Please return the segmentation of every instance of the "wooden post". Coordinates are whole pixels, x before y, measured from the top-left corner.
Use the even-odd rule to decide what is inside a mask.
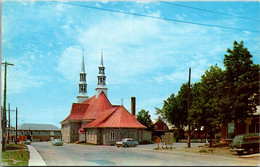
[[[189,68],[189,74],[188,89],[188,101],[187,106],[188,110],[187,108],[188,112],[188,116],[189,118],[189,114],[190,102],[190,84],[191,72],[191,68]],[[188,148],[192,147],[190,145],[190,119],[188,118],[188,141],[187,139]]]
[[[17,144],[17,119],[18,111],[16,106],[16,126],[15,139],[15,144]]]
[[[8,103],[8,123],[7,136],[7,142],[9,145],[9,139],[10,133],[9,135],[10,131],[10,103]]]
[[[23,136],[21,136],[21,156],[23,156]]]

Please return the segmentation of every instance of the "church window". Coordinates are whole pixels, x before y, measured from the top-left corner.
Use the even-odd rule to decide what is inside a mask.
[[[111,130],[110,133],[110,140],[113,141],[115,140],[115,135],[114,130]]]

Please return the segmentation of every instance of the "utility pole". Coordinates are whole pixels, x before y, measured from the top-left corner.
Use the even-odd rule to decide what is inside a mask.
[[[187,103],[188,117],[188,141],[187,139],[188,148],[192,147],[190,145],[190,120],[189,115],[190,101],[190,84],[191,72],[191,68],[189,68],[189,73],[188,88],[188,98]]]
[[[17,121],[18,123],[17,119],[18,111],[16,106],[16,126],[15,130],[16,128],[15,137],[15,144],[17,144]]]
[[[9,143],[9,139],[10,127],[10,103],[8,103],[8,124],[7,137],[7,143]]]
[[[13,65],[13,64],[5,62],[1,64],[4,64],[4,85],[3,100],[3,108],[2,123],[2,151],[5,151],[6,146],[5,142],[7,141],[5,139],[6,133],[5,134],[6,129],[6,82],[7,78],[6,80],[7,70],[7,65]]]

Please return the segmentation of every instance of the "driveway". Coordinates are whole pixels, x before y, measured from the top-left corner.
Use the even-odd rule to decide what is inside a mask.
[[[141,145],[137,147],[131,148],[118,148],[114,146],[95,146],[91,145],[69,144],[64,144],[64,146],[52,146],[51,143],[45,142],[39,142],[37,143],[32,143],[32,145],[40,154],[45,162],[47,166],[83,166],[99,166],[103,165],[116,166],[127,166],[125,165],[134,166],[157,166],[161,165],[168,166],[209,166],[213,165],[215,166],[219,165],[224,166],[224,165],[241,166],[258,166],[258,161],[254,161],[246,159],[235,157],[229,157],[209,155],[205,155],[173,152],[162,152],[157,150],[153,150],[157,144],[149,145]],[[179,146],[180,148],[182,143],[181,142]]]

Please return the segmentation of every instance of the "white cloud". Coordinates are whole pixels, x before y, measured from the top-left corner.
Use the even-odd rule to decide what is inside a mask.
[[[71,46],[73,47],[66,48],[61,54],[60,58],[58,59],[58,63],[56,68],[55,69],[60,73],[68,80],[73,81],[77,81],[78,79],[78,74],[80,71],[82,55],[83,54],[82,49],[78,46]]]
[[[212,44],[214,31],[221,33],[221,29],[209,29],[194,25],[163,21],[147,18],[122,15],[105,15],[96,22],[87,28],[78,28],[78,36],[75,37],[81,47],[85,49],[85,61],[88,83],[92,84],[96,84],[96,76],[98,72],[98,67],[100,60],[100,53],[102,48],[104,53],[104,63],[106,68],[107,84],[119,84],[135,82],[138,75],[146,74],[152,72],[157,72],[157,70],[162,70],[163,74],[154,77],[153,79],[159,82],[168,81],[187,80],[187,72],[188,67],[192,67],[193,79],[198,80],[203,73],[209,66],[215,64],[209,64],[208,61],[211,57],[225,50],[225,44],[230,41],[225,41],[218,39]],[[72,55],[82,55],[79,46],[73,46],[66,49],[62,54],[57,68],[67,79],[71,80],[78,79],[78,75],[80,67],[80,58],[73,57]],[[171,71],[164,71],[164,68],[172,68]],[[160,12],[154,12],[154,16],[160,15]],[[222,60],[215,56],[218,61]]]
[[[35,87],[39,87],[45,83],[52,80],[51,76],[46,75],[38,74],[34,70],[34,64],[36,57],[35,55],[31,53],[27,53],[27,55],[24,55],[20,57],[13,59],[9,58],[7,62],[14,64],[14,66],[8,66],[7,69],[7,85],[11,85],[12,86],[8,86],[8,94],[23,93],[26,89]],[[4,76],[4,71],[3,69],[2,71],[2,76]],[[3,88],[3,83],[4,78],[2,81],[2,86]],[[3,66],[2,65],[2,70],[3,68]]]

